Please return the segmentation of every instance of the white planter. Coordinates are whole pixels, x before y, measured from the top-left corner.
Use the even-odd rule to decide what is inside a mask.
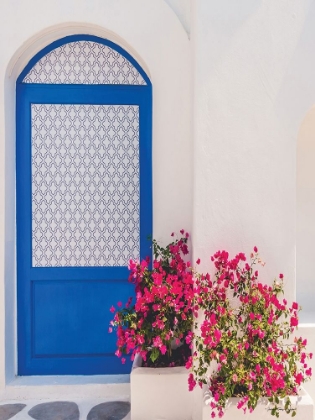
[[[239,398],[231,398],[229,402],[231,404],[225,411],[222,420],[240,420],[248,418],[254,420],[269,420],[278,419],[274,416],[272,416],[266,405],[262,403],[259,403],[252,414],[248,412],[244,415],[243,410],[236,407]],[[311,398],[303,388],[298,397],[290,397],[292,403],[292,407],[297,405],[297,413],[294,419],[299,420],[314,420],[313,402]],[[210,420],[212,410],[209,405],[211,401],[208,390],[204,394],[204,403],[202,416],[202,420]],[[280,414],[279,419],[288,420],[292,419],[291,415],[281,411]]]
[[[141,357],[136,357],[133,366],[130,377],[131,395],[131,420],[191,420],[193,408],[193,393],[188,391],[188,378],[189,372],[185,367],[153,368],[141,367],[142,362]]]

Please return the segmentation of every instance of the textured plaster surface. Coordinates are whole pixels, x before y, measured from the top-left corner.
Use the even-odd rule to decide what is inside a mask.
[[[194,76],[194,120],[193,125],[194,151],[193,240],[195,256],[201,258],[204,269],[211,269],[208,256],[219,249],[226,249],[232,254],[242,251],[249,253],[254,246],[258,247],[262,258],[267,264],[260,272],[264,281],[271,282],[280,273],[284,273],[287,300],[294,300],[296,295],[295,271],[296,225],[296,146],[300,122],[315,99],[315,77],[305,75],[315,71],[315,60],[310,40],[315,37],[315,28],[313,24],[315,2],[310,0],[277,2],[244,0],[235,3],[228,1],[197,0],[192,3],[192,32]]]
[[[315,309],[314,305],[315,287],[315,251],[314,247],[315,235],[315,225],[314,221],[315,209],[315,168],[314,164],[315,158],[315,105],[309,111],[301,124],[298,138],[297,149],[297,220],[296,233],[297,237],[296,252],[297,276],[297,301],[302,304],[303,309],[301,313],[302,322],[315,323]]]
[[[296,300],[296,287],[303,295],[303,286],[296,282],[296,177],[297,143],[301,123],[315,102],[315,57],[313,49],[313,41],[315,37],[315,2],[311,0],[293,1],[242,0],[238,2],[206,0],[193,0],[192,5],[191,39],[193,51],[193,140],[194,147],[193,239],[194,260],[201,258],[201,270],[214,272],[208,257],[219,249],[225,249],[233,255],[242,251],[248,254],[256,245],[266,265],[259,269],[262,281],[271,283],[280,273],[284,274],[286,298],[290,301]],[[311,260],[308,265],[313,267],[314,249],[314,239],[308,255]],[[314,288],[308,283],[309,301],[314,302]],[[312,223],[309,233],[313,231],[314,217],[304,224],[305,230]],[[315,389],[314,379],[309,386],[313,397]],[[310,271],[306,281],[313,283]],[[314,336],[314,329],[307,334]]]

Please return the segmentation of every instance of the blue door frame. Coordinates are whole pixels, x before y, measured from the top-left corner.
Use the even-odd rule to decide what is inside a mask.
[[[148,237],[152,232],[152,86],[147,76],[138,64],[121,48],[106,40],[91,36],[79,35],[58,40],[35,56],[21,74],[17,82],[17,107],[16,111],[17,131],[16,153],[17,235],[18,319],[18,375],[86,374],[109,374],[128,373],[130,369],[130,360],[125,365],[114,355],[116,336],[107,332],[111,315],[108,308],[119,300],[126,301],[129,296],[133,294],[133,287],[128,281],[128,267],[32,267],[32,193],[31,170],[31,104],[134,105],[139,107],[140,211],[140,259],[152,254]],[[137,67],[147,84],[146,86],[131,85],[59,85],[23,83],[23,78],[39,59],[57,46],[76,40],[88,39],[108,45],[122,54]],[[54,343],[48,353],[36,354],[36,348],[46,348],[45,343],[49,343],[50,329],[55,316],[60,321],[56,326],[61,343],[55,344],[58,351],[54,353]],[[78,316],[79,324],[75,336],[68,336],[62,318]],[[64,354],[60,349],[65,348]]]

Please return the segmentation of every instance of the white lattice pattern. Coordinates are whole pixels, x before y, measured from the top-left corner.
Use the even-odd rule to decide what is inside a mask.
[[[123,56],[113,49],[107,46],[96,42],[88,41],[78,41],[65,44],[56,48],[40,59],[23,79],[23,83],[63,84],[111,84],[134,85],[146,85],[145,81],[137,69]]]
[[[78,266],[126,266],[130,258],[139,258],[140,240],[139,215],[139,107],[126,105],[67,105],[31,104],[32,118],[32,265],[37,267]]]

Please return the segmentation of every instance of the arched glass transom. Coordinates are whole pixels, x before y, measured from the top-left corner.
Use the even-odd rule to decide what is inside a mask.
[[[42,57],[33,67],[23,79],[23,83],[64,84],[110,84],[133,85],[147,85],[139,71],[130,61],[117,51],[107,45],[88,40],[78,40],[57,47]]]

